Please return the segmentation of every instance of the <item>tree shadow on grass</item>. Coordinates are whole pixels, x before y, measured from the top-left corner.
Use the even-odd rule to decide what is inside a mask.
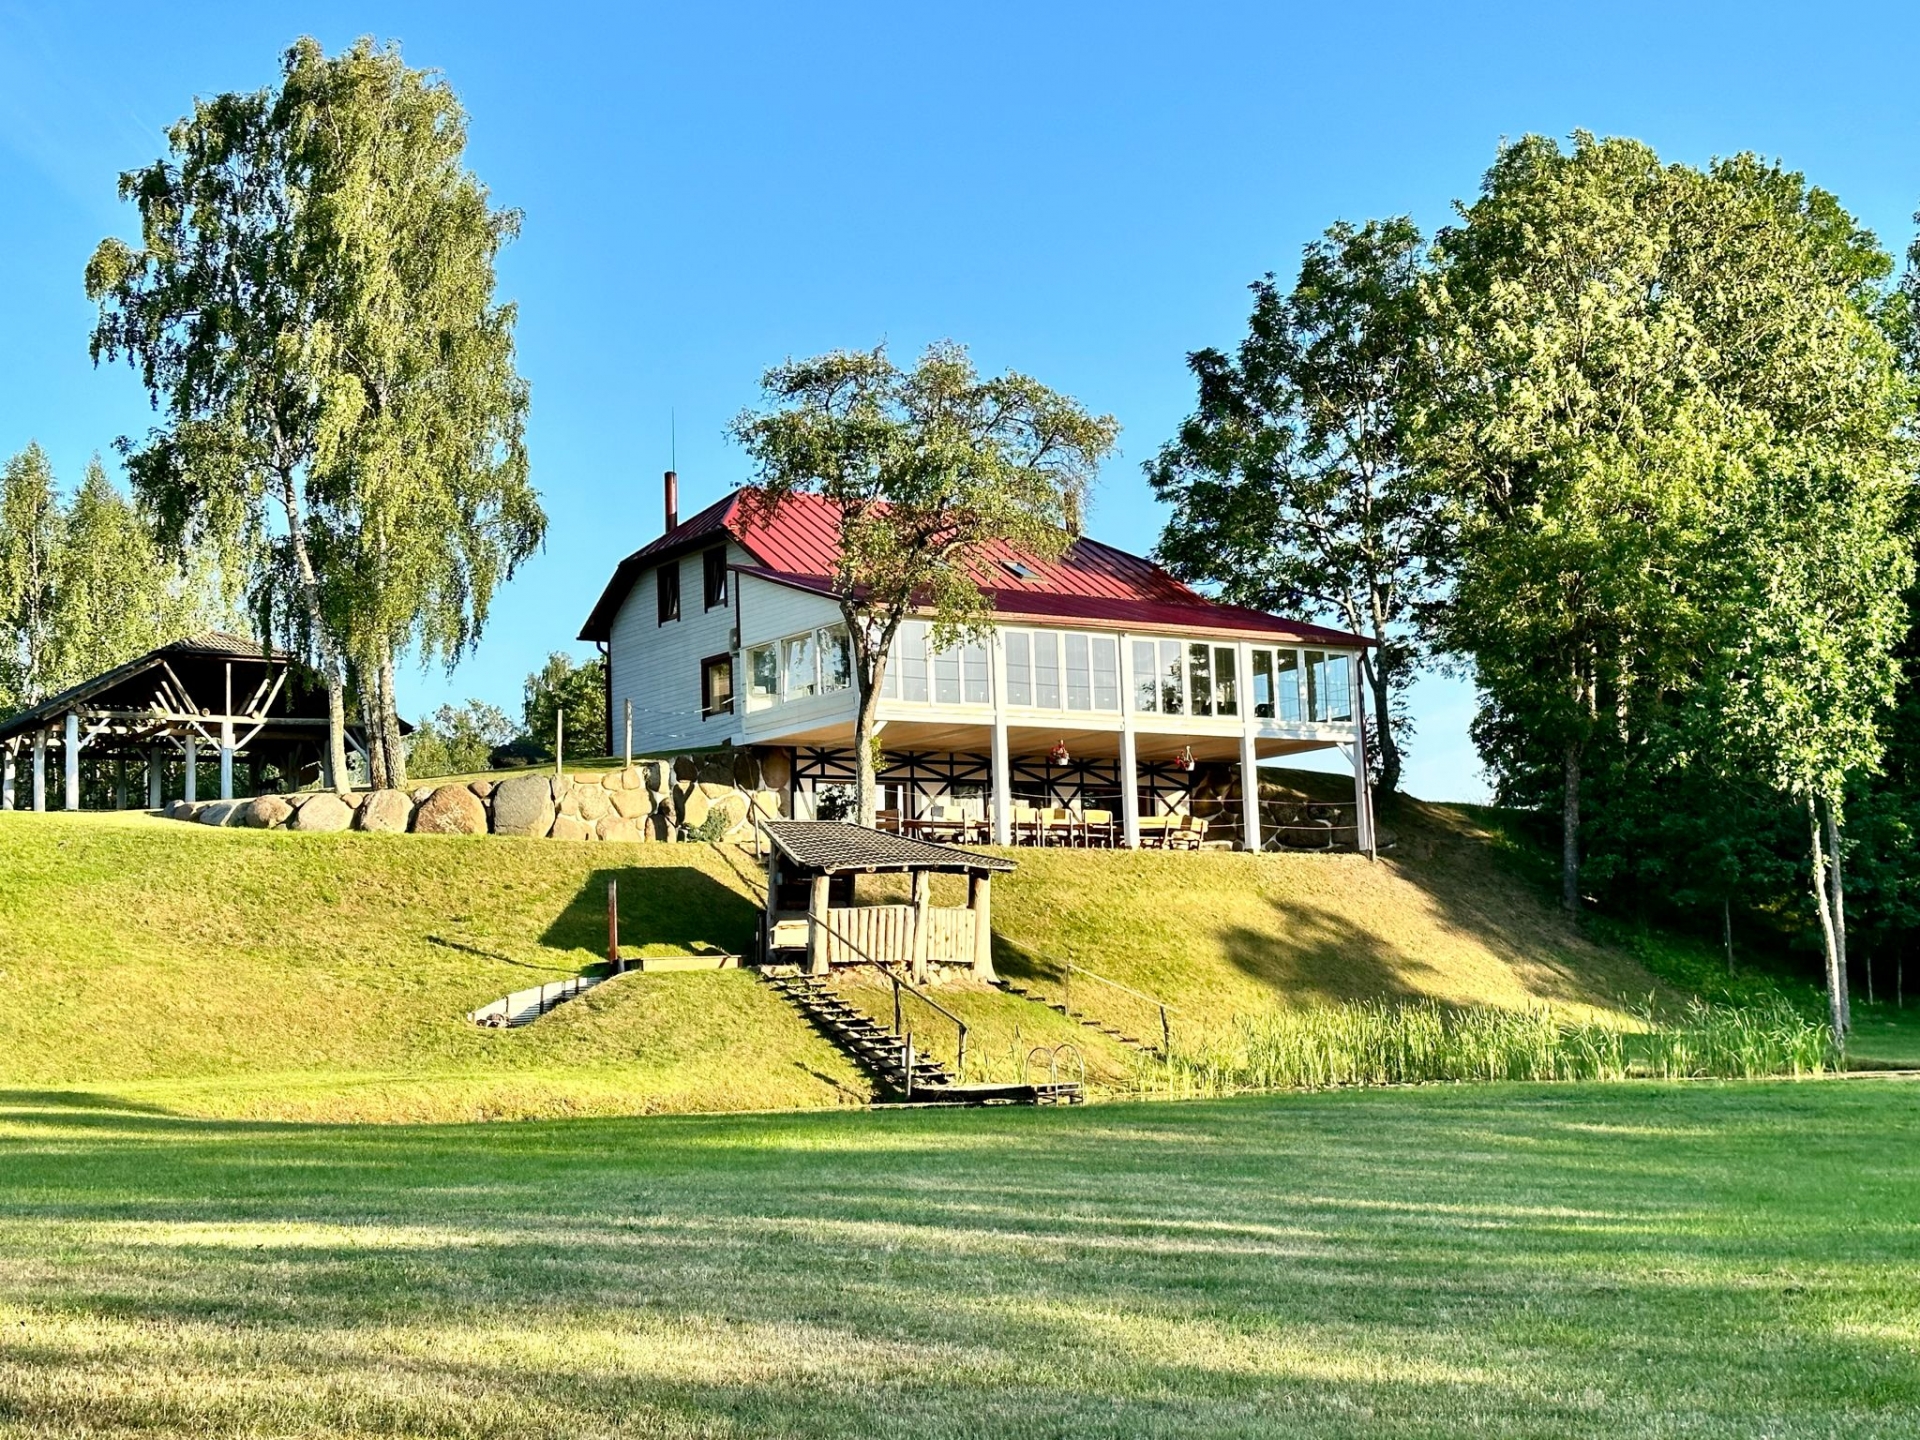
[[[626,951],[656,950],[708,953],[744,954],[751,945],[760,915],[753,902],[706,872],[691,866],[648,866],[629,868],[609,867],[595,870],[572,899],[541,935],[541,943],[549,948],[604,953],[607,943],[608,883],[617,881],[621,947]]]
[[[1235,967],[1279,997],[1298,1002],[1337,1003],[1364,1000],[1408,1001],[1428,992],[1414,982],[1419,975],[1433,973],[1433,967],[1359,926],[1340,912],[1295,897],[1273,902],[1278,924],[1271,930],[1235,926],[1220,936],[1228,958]]]

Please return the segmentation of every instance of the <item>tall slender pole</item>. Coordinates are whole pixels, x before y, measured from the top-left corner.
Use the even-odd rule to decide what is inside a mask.
[[[607,894],[608,960],[613,973],[618,974],[623,972],[624,966],[619,949],[617,879],[609,878]]]
[[[555,719],[555,781],[562,779],[564,739],[564,710],[557,709]]]
[[[628,698],[623,701],[624,715],[624,731],[623,768],[632,767],[632,700]]]

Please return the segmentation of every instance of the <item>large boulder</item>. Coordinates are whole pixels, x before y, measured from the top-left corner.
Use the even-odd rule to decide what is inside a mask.
[[[251,802],[230,799],[213,801],[199,807],[194,817],[198,823],[214,826],[226,826],[232,823],[237,811]]]
[[[478,780],[471,783],[469,787],[477,797],[486,800],[491,796],[496,787],[495,782],[487,780]]]
[[[704,823],[712,807],[712,800],[700,787],[690,788],[680,802],[678,808],[679,823],[689,829],[696,829]]]
[[[551,783],[547,777],[529,775],[504,780],[496,786],[493,796],[493,829],[495,834],[544,837],[551,831],[555,815]]]
[[[613,795],[611,801],[614,810],[621,818],[644,818],[650,814],[654,806],[654,800],[645,790],[622,790]]]
[[[596,822],[608,815],[612,808],[612,796],[604,789],[596,785],[579,789],[576,793],[577,814],[583,821]]]
[[[300,803],[289,827],[296,831],[314,833],[328,833],[346,831],[352,823],[354,812],[343,798],[330,792],[320,792],[310,795]]]
[[[750,751],[741,751],[734,756],[731,777],[732,783],[740,789],[750,791],[758,787],[760,783],[760,764],[756,755]]]
[[[168,803],[163,811],[166,817],[171,819],[183,821],[191,821],[197,806],[195,802],[191,802],[181,798]]]
[[[765,788],[785,792],[792,778],[791,754],[783,750],[764,750],[759,753],[760,782]]]
[[[378,833],[406,833],[414,812],[413,802],[405,791],[394,789],[383,789],[371,793],[360,806],[357,823],[359,830]]]
[[[270,829],[283,827],[294,813],[293,808],[284,797],[277,795],[262,795],[249,800],[237,816],[237,823],[248,828]]]
[[[646,788],[643,775],[640,767],[629,765],[618,773],[618,788],[624,791],[634,791]]]
[[[672,772],[674,781],[683,785],[690,785],[698,779],[698,765],[695,757],[688,755],[681,755],[672,760]]]
[[[594,830],[583,821],[573,816],[563,814],[555,817],[551,834],[552,838],[560,840],[588,840],[594,838]]]
[[[732,785],[734,772],[735,753],[730,747],[698,756],[697,773],[698,781],[709,784]]]
[[[596,832],[600,840],[610,842],[624,842],[637,843],[647,839],[643,820],[626,818],[616,814],[611,814],[597,822]]]
[[[643,788],[656,793],[666,790],[672,779],[670,767],[657,760],[645,762],[637,767],[640,773]]]
[[[465,785],[447,784],[433,790],[425,802],[418,807],[414,819],[414,832],[421,834],[482,834],[487,832],[487,818],[485,806]]]

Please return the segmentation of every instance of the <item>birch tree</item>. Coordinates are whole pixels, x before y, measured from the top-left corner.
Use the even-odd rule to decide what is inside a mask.
[[[61,542],[62,517],[51,466],[39,444],[31,443],[0,470],[0,714],[32,707],[51,692],[49,653],[53,643],[56,564]]]
[[[962,347],[947,342],[930,347],[912,370],[900,370],[881,349],[833,353],[772,368],[762,377],[766,408],[738,416],[731,432],[757,463],[758,488],[751,509],[770,515],[797,492],[818,495],[836,512],[839,547],[835,585],[851,639],[857,708],[855,752],[857,819],[871,827],[876,815],[875,717],[890,650],[902,623],[916,613],[930,617],[930,643],[938,649],[984,633],[990,627],[991,601],[984,588],[990,547],[1005,544],[1049,560],[1061,556],[1074,540],[1097,470],[1117,442],[1118,424],[1018,372],[982,379]]]

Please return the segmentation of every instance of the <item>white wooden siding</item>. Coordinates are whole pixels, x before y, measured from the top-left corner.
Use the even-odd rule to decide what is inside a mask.
[[[740,597],[741,637],[743,648],[811,630],[842,623],[843,617],[838,602],[830,597],[745,575],[736,575]]]
[[[734,714],[702,719],[700,666],[702,659],[733,651],[733,627],[738,611],[738,574],[731,575],[729,605],[709,611],[704,609],[703,550],[666,562],[680,567],[680,620],[658,624],[656,567],[650,567],[639,576],[612,625],[609,653],[612,670],[613,735],[616,752],[623,742],[623,701],[633,702],[633,742],[636,753],[717,745],[728,740],[740,743],[742,677],[736,662]],[[728,543],[729,563],[744,563],[750,559],[739,545]]]

